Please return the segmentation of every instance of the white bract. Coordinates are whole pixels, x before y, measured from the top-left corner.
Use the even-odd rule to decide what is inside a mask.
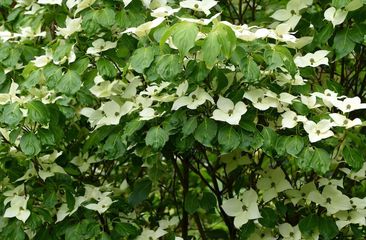
[[[301,68],[308,67],[316,67],[322,65],[328,65],[328,58],[326,57],[329,53],[329,51],[325,50],[319,50],[313,53],[308,53],[304,56],[298,56],[294,58],[294,61],[297,66]]]
[[[38,0],[37,4],[38,3],[39,4],[43,4],[56,5],[60,5],[61,7],[62,3],[62,0]]]
[[[258,197],[257,193],[252,189],[246,191],[242,194],[240,199],[236,198],[232,198],[224,201],[222,207],[227,215],[234,217],[234,223],[235,227],[239,229],[243,225],[247,223],[250,220],[261,218],[261,215],[258,208],[258,202],[257,204]]]
[[[177,110],[182,107],[185,106],[190,109],[197,109],[197,107],[203,104],[207,101],[210,101],[213,105],[214,103],[214,101],[212,97],[200,87],[197,87],[197,89],[191,93],[190,92],[189,96],[184,96],[177,98],[173,104],[172,109],[173,110]]]
[[[135,239],[137,240],[148,240],[146,239],[153,240],[157,240],[161,237],[168,233],[168,232],[159,227],[156,231],[147,228],[143,228],[143,230],[141,234]]]
[[[349,119],[345,116],[337,113],[332,113],[328,115],[332,118],[333,122],[332,123],[333,126],[343,127],[347,128],[345,129],[351,128],[355,126],[363,124],[362,123],[362,121],[358,118],[352,119],[354,120]]]
[[[57,27],[56,35],[60,35],[67,39],[68,38],[74,33],[82,31],[81,25],[82,19],[81,17],[73,19],[72,19],[67,16],[65,23],[65,26],[67,27],[63,28]]]
[[[148,35],[151,30],[152,29],[160,25],[165,19],[164,17],[158,17],[158,18],[140,25],[138,27],[134,27],[126,29],[125,31],[120,34],[124,34],[127,33],[133,33],[137,37],[139,38]]]
[[[280,115],[282,116],[281,126],[282,124],[282,128],[292,128],[296,126],[299,122],[306,122],[307,120],[308,119],[304,116],[299,115],[294,112],[290,110],[289,110]]]
[[[281,168],[277,168],[275,169],[271,169],[262,177],[258,179],[257,185],[258,189],[262,191],[263,197],[264,202],[267,202],[277,197],[279,193],[292,188],[291,184],[286,180],[285,175]]]
[[[99,53],[116,47],[117,46],[117,42],[115,42],[105,41],[104,39],[100,38],[96,40],[92,43],[92,46],[94,47],[90,47],[88,48],[86,53],[89,54],[97,56],[99,56]]]
[[[220,96],[217,102],[217,105],[218,109],[214,110],[212,118],[218,121],[223,121],[228,123],[232,125],[238,125],[241,119],[241,117],[247,110],[247,106],[242,102],[237,102],[234,106],[234,104],[230,99]]]
[[[29,199],[29,195],[25,196],[19,196],[17,195],[13,197],[10,202],[10,207],[5,210],[4,217],[7,218],[11,218],[15,217],[25,223],[26,221],[29,217],[31,213],[27,208],[27,202]]]
[[[275,108],[277,107],[279,103],[277,98],[274,96],[267,96],[268,93],[269,92],[262,89],[255,89],[245,92],[244,97],[245,98],[251,101],[254,107],[258,109],[263,111],[268,109],[272,107]]]
[[[324,16],[325,20],[329,21],[332,23],[333,27],[342,23],[343,23],[347,16],[348,12],[348,11],[341,9],[337,9],[334,7],[330,7],[324,12]]]
[[[292,226],[288,223],[284,223],[280,225],[279,226],[279,231],[284,240],[300,240],[301,238],[301,233],[299,229],[298,225],[294,226],[295,227]]]
[[[352,112],[353,111],[362,109],[366,109],[366,103],[361,103],[361,99],[358,97],[355,97],[351,98],[345,98],[344,100],[340,100],[333,102],[334,106],[340,110],[344,113]]]
[[[305,122],[304,124],[304,128],[305,130],[308,134],[309,140],[313,143],[330,137],[334,135],[334,133],[330,130],[332,126],[330,120],[323,119],[316,123],[310,120]]]
[[[110,206],[113,202],[110,197],[104,196],[106,197],[104,197],[96,203],[92,203],[85,205],[85,208],[96,211],[100,214],[104,213]]]
[[[209,9],[210,9],[216,5],[217,3],[217,1],[211,0],[205,0],[199,1],[191,0],[187,0],[185,1],[181,1],[180,4],[181,7],[191,9],[195,11],[201,11],[208,15],[211,13]]]

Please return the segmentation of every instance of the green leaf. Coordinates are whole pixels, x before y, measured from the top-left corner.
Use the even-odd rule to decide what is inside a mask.
[[[157,66],[156,70],[160,77],[165,80],[169,81],[173,81],[176,76],[183,70],[182,65],[178,55],[171,54],[167,54],[159,57],[157,61]]]
[[[114,230],[122,237],[126,237],[131,235],[134,236],[138,234],[139,232],[139,230],[133,225],[129,223],[121,222],[117,223],[116,224],[114,227]]]
[[[335,49],[336,55],[336,60],[337,60],[344,57],[353,51],[353,50],[355,46],[355,42],[352,41],[350,34],[349,28],[347,26],[347,28],[341,31],[337,32],[336,36],[335,36],[333,45],[333,49]]]
[[[217,36],[217,40],[221,47],[221,51],[225,58],[230,58],[233,51],[235,50],[236,46],[236,41],[237,39],[235,34],[233,30],[228,26],[222,23],[218,23],[214,29],[215,32],[218,32]]]
[[[146,199],[147,199],[152,187],[152,182],[150,179],[146,178],[145,178],[138,181],[134,184],[133,192],[131,193],[129,197],[128,202],[130,204],[134,207],[138,205]]]
[[[1,122],[2,122],[9,125],[10,126],[14,126],[18,125],[23,118],[23,114],[20,109],[19,104],[15,103],[11,103],[11,104],[6,105],[3,110],[1,118]]]
[[[46,83],[47,87],[51,89],[55,88],[56,84],[59,82],[63,75],[62,68],[54,65],[48,64],[50,65],[45,66],[43,70],[46,79]]]
[[[361,169],[363,165],[364,161],[363,154],[359,149],[346,145],[343,150],[343,156],[348,165],[350,165],[351,166],[353,171],[357,171]]]
[[[196,194],[192,192],[188,192],[186,196],[185,195],[184,207],[186,211],[190,214],[196,212],[200,205],[200,200],[199,202],[198,198],[197,194]]]
[[[330,165],[331,161],[331,157],[329,153],[325,150],[321,148],[316,148],[313,156],[311,160],[312,164],[312,167],[317,173],[324,174],[329,170]]]
[[[82,152],[85,153],[90,149],[93,147],[97,146],[97,145],[111,134],[116,131],[118,131],[118,126],[102,126],[91,133],[85,143],[83,147],[83,148]]]
[[[259,223],[265,227],[272,228],[273,228],[277,225],[278,217],[275,211],[271,208],[266,207],[260,210],[262,218],[259,219]]]
[[[337,235],[339,231],[338,232],[338,228],[333,218],[329,217],[322,217],[319,221],[319,230],[321,237],[322,235],[324,240],[329,240],[334,239]]]
[[[250,237],[255,231],[256,227],[253,221],[249,221],[249,222],[243,225],[240,229],[239,236],[239,240],[246,240],[250,239]]]
[[[203,195],[201,201],[199,201],[200,205],[200,207],[208,211],[216,207],[217,206],[217,202],[216,198],[214,194],[210,192],[203,192]]]
[[[197,117],[196,116],[189,118],[183,125],[182,130],[183,136],[186,137],[193,133],[197,127],[198,123],[197,122]]]
[[[194,138],[199,142],[205,146],[209,147],[213,145],[211,145],[212,140],[216,137],[217,131],[217,123],[213,120],[209,118],[205,118],[202,123],[198,126],[194,133]]]
[[[273,129],[269,127],[266,127],[262,129],[261,135],[263,136],[264,142],[263,147],[267,149],[273,149],[275,146],[277,139],[277,134]]]
[[[68,70],[62,77],[58,82],[56,85],[56,90],[62,93],[69,94],[67,95],[72,95],[76,93],[81,87],[81,79],[78,73],[72,70]]]
[[[180,52],[181,56],[185,56],[189,51],[195,44],[195,40],[198,33],[198,29],[196,24],[188,22],[181,22],[173,26],[177,29],[174,32],[172,38],[174,44],[178,49]]]
[[[289,138],[286,142],[286,152],[291,155],[294,156],[295,156],[301,152],[303,148],[305,143],[304,142],[303,138],[300,136],[296,135]]]
[[[104,58],[100,58],[96,63],[98,72],[102,77],[110,78],[111,79],[116,77],[117,73],[117,72],[116,68],[112,62]]]
[[[28,115],[29,119],[33,121],[33,122],[37,122],[41,124],[46,124],[49,122],[50,118],[50,116],[47,108],[41,101],[35,100],[30,102],[27,105],[28,111]]]
[[[58,61],[57,62],[61,61],[64,57],[69,55],[73,45],[72,43],[66,43],[64,44],[59,44],[55,50],[55,51],[52,56],[54,61]]]
[[[41,150],[41,143],[40,141],[34,133],[30,132],[28,132],[23,135],[20,140],[20,148],[23,152],[25,154],[31,156],[37,155]]]
[[[323,44],[327,42],[330,38],[332,35],[334,31],[333,25],[330,22],[321,28],[321,29],[316,35],[315,33],[314,39],[313,41],[318,44]]]
[[[90,65],[90,61],[89,59],[85,57],[86,58],[82,58],[71,64],[70,69],[75,71],[76,72],[80,75],[82,75],[88,68],[89,63]]]
[[[167,131],[159,126],[157,126],[149,129],[149,131],[148,131],[145,139],[146,145],[151,146],[156,150],[161,149],[169,139],[169,136]]]
[[[244,76],[245,81],[248,82],[256,82],[259,80],[260,74],[260,69],[256,62],[254,61],[252,57],[247,57],[249,58],[244,58],[240,65],[241,70]]]
[[[219,57],[221,47],[217,39],[217,33],[215,32],[210,32],[207,36],[202,47],[202,51],[203,59],[206,64],[207,68],[212,69],[216,62],[218,55]]]
[[[37,70],[31,72],[31,73],[26,79],[23,84],[24,87],[28,89],[33,87],[40,83],[40,82],[44,80],[44,77],[41,69],[37,69]]]
[[[223,152],[230,152],[230,151],[235,149],[239,146],[240,142],[240,136],[235,130],[233,126],[224,126],[219,129],[218,136],[218,142],[222,148],[223,150]]]
[[[311,236],[317,229],[319,225],[319,218],[317,215],[313,214],[307,216],[300,220],[299,224],[299,228],[302,234],[303,234],[306,236]]]
[[[104,145],[103,144],[103,149],[106,153],[106,155],[108,158],[109,159],[116,159],[120,157],[122,157],[126,150],[126,147],[124,143],[123,142],[122,137],[120,133],[114,133],[108,137]]]
[[[145,48],[140,48],[134,51],[134,52],[130,59],[130,62],[132,69],[139,73],[143,73],[145,71],[143,70],[147,68],[150,66],[154,59],[154,48],[152,47],[143,47]]]
[[[95,18],[97,22],[98,23],[102,26],[107,28],[108,27],[112,26],[115,22],[115,15],[116,17],[115,11],[109,8],[103,8],[105,9],[98,10],[96,14],[96,18]]]

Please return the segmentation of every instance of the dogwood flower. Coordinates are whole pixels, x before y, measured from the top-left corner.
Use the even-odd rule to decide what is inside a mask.
[[[350,199],[340,191],[334,186],[330,185],[326,185],[328,186],[325,186],[321,194],[316,190],[308,194],[308,200],[309,200],[326,208],[329,215],[337,213],[339,211],[349,210],[353,208],[352,207],[350,203]]]
[[[240,199],[236,198],[233,198],[223,201],[222,207],[226,214],[234,218],[234,226],[239,229],[242,225],[246,224],[249,220],[261,218],[261,215],[258,209],[258,203],[257,205],[258,196],[256,192],[252,189],[245,191],[242,195]]]
[[[300,240],[301,238],[301,233],[299,229],[298,225],[294,226],[295,227],[292,226],[288,223],[284,223],[280,225],[279,226],[279,231],[284,240]]]
[[[203,104],[207,101],[210,101],[213,105],[214,103],[214,101],[212,97],[200,87],[197,87],[197,89],[191,93],[190,92],[189,96],[184,96],[177,98],[173,104],[172,109],[173,110],[177,110],[182,107],[185,106],[190,109],[197,109],[197,107]]]
[[[15,217],[25,223],[26,221],[29,217],[31,213],[27,208],[27,202],[29,199],[29,195],[25,196],[19,196],[17,195],[13,197],[10,202],[10,207],[5,210],[4,217],[7,218],[11,218]]]
[[[309,120],[304,123],[304,128],[305,130],[308,134],[310,142],[314,143],[323,139],[328,138],[334,135],[334,133],[330,130],[332,126],[332,125],[330,121],[331,120],[323,119],[317,123],[313,122],[314,121]]]
[[[346,226],[352,224],[356,224],[362,226],[366,226],[366,220],[365,215],[366,217],[366,212],[363,208],[363,210],[359,210],[343,211],[337,212],[334,216],[338,219],[336,222],[336,224],[339,230],[340,230]]]
[[[129,33],[133,33],[135,35],[139,38],[140,38],[147,35],[151,30],[152,29],[160,25],[165,19],[164,17],[158,17],[153,20],[142,24],[137,27],[128,28],[123,32],[121,34]]]
[[[325,20],[329,21],[332,23],[333,27],[342,23],[343,23],[347,16],[348,12],[348,11],[341,9],[336,9],[335,7],[331,7],[325,10],[324,15]]]
[[[348,168],[343,168],[339,169],[341,170],[345,173],[346,173],[348,178],[353,180],[356,181],[361,181],[365,179],[366,179],[366,163],[365,161],[361,169],[356,172],[354,171],[352,171]]]
[[[286,191],[286,195],[290,197],[290,201],[295,205],[297,205],[299,201],[304,200],[306,200],[309,193],[316,190],[317,189],[314,183],[315,182],[310,182],[303,185],[300,190],[294,189],[290,189]]]
[[[155,9],[151,12],[151,16],[158,18],[159,17],[167,17],[173,15],[180,10],[180,8],[174,9],[169,6],[163,6],[156,9]]]
[[[98,125],[115,125],[119,124],[119,121],[121,117],[127,114],[133,109],[134,103],[129,101],[127,101],[121,105],[120,105],[116,102],[112,100],[102,104],[101,109],[103,116],[98,123]]]
[[[76,15],[78,13],[82,11],[87,8],[91,7],[96,1],[97,0],[81,0],[83,1],[79,1],[78,5],[77,3],[77,8],[74,14]]]
[[[275,169],[271,169],[262,177],[258,180],[257,184],[257,188],[263,192],[263,198],[264,202],[267,202],[278,196],[278,192],[279,193],[292,188],[291,184],[286,180],[285,175],[281,168],[277,168]]]
[[[62,3],[62,0],[38,0],[39,1],[36,3],[40,4],[45,4],[56,5],[60,5],[61,7]]]
[[[282,86],[286,84],[297,85],[304,85],[306,81],[301,77],[299,73],[295,74],[295,75],[293,78],[290,74],[280,73],[281,74],[278,74],[276,81],[277,79],[278,84]]]
[[[251,101],[254,107],[258,109],[263,111],[268,109],[271,107],[272,107],[276,108],[278,105],[278,100],[276,97],[272,96],[265,96],[267,95],[267,91],[265,91],[262,89],[255,89],[245,92],[244,97],[245,98]]]
[[[250,157],[249,159],[248,155],[242,155],[242,151],[240,150],[236,150],[229,153],[225,154],[220,157],[220,162],[221,160],[224,164],[225,162],[225,170],[229,173],[236,169],[238,167],[242,165],[247,165],[252,163]]]
[[[108,49],[116,48],[117,44],[117,42],[115,42],[105,41],[104,39],[100,38],[96,40],[92,43],[92,46],[94,47],[89,47],[86,52],[87,54],[96,55],[94,56],[99,56],[99,53],[105,51],[110,50]]]
[[[218,109],[214,110],[212,118],[215,120],[219,121],[223,121],[228,123],[232,125],[238,125],[241,119],[241,117],[247,110],[247,106],[242,102],[237,102],[234,107],[234,104],[230,99],[220,96],[217,102],[217,105]]]
[[[84,153],[86,154],[79,154],[79,155],[74,157],[70,162],[78,167],[81,173],[83,173],[87,171],[90,167],[91,164],[96,163],[102,160],[96,157],[98,156],[94,155],[93,155],[89,157],[88,153]]]
[[[76,32],[78,32],[82,31],[81,25],[82,19],[81,17],[73,19],[72,19],[67,16],[65,23],[65,26],[67,27],[63,28],[57,27],[56,35],[60,35],[67,39],[68,38],[73,34]]]
[[[84,203],[87,199],[83,196],[78,196],[76,197],[75,198],[75,202],[74,207],[71,211],[69,208],[67,204],[68,203],[63,203],[61,206],[58,210],[56,214],[56,223],[61,221],[67,217],[67,216],[71,216],[72,214],[76,212],[83,202]]]
[[[52,61],[53,57],[51,52],[47,50],[46,51],[45,55],[37,56],[36,56],[34,60],[30,61],[33,62],[36,67],[41,68],[45,66],[50,62]]]
[[[10,102],[15,102],[19,100],[19,97],[16,95],[20,93],[20,90],[18,90],[19,85],[16,83],[12,81],[10,86],[9,91],[8,93],[0,93],[0,105],[2,105],[6,104]]]
[[[312,0],[292,0],[287,3],[286,9],[282,9],[278,10],[270,16],[276,20],[283,22],[286,21],[286,23],[290,25],[290,29],[294,29],[301,18],[300,11],[305,8],[312,4]]]
[[[88,90],[94,95],[99,98],[106,98],[116,94],[113,90],[117,84],[117,81],[106,81],[99,75],[97,75],[94,79],[94,81],[95,85]]]
[[[203,25],[207,25],[209,24],[214,20],[219,17],[221,13],[218,13],[214,15],[211,18],[207,19],[203,18],[199,19],[193,18],[177,17],[179,20],[189,22],[198,24]],[[197,38],[202,34],[198,33]]]
[[[143,230],[141,234],[135,239],[137,240],[148,240],[146,239],[153,240],[157,240],[161,237],[168,233],[168,232],[159,227],[156,231],[147,228],[143,228]]]
[[[342,111],[344,113],[345,113],[361,109],[366,109],[366,103],[361,103],[361,99],[358,97],[355,97],[351,98],[345,98],[343,101],[341,100],[336,101],[333,103],[335,107]]]
[[[298,115],[294,112],[290,110],[287,110],[287,111],[281,114],[282,118],[281,125],[283,126],[280,128],[292,128],[296,126],[299,122],[306,122],[307,120],[308,119],[304,116]]]
[[[301,68],[310,66],[311,67],[316,67],[322,65],[328,65],[328,58],[325,56],[328,55],[329,51],[325,50],[319,50],[314,53],[308,53],[304,56],[299,56],[295,57],[294,61],[297,66]]]
[[[157,111],[150,107],[146,108],[143,109],[143,110],[139,112],[140,120],[146,121],[160,116],[165,112],[161,113],[158,113]]]
[[[301,94],[300,98],[301,102],[305,105],[310,109],[317,108],[321,106],[321,105],[317,103],[317,97],[315,95],[305,96]]]
[[[325,106],[327,106],[329,109],[333,107],[335,102],[339,101],[338,100],[337,95],[339,95],[335,92],[328,89],[327,89],[323,92],[325,93],[315,92],[311,94],[317,97],[321,98]]]
[[[363,124],[362,123],[362,121],[358,118],[356,118],[352,120],[348,119],[346,116],[336,113],[332,113],[328,115],[332,118],[333,122],[332,123],[333,126],[343,127],[347,128],[345,129],[351,128],[355,126]]]
[[[105,197],[98,201],[98,203],[91,203],[84,206],[85,208],[96,211],[100,214],[104,213],[110,206],[113,202],[110,197],[106,197],[108,196]]]
[[[185,1],[181,1],[180,4],[181,7],[191,9],[195,11],[201,11],[208,15],[211,13],[209,9],[210,9],[216,5],[217,3],[217,1],[211,0],[205,0],[199,1],[191,0],[187,0]]]

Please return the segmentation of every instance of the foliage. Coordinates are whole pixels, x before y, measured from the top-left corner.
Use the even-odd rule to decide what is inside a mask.
[[[143,239],[366,239],[366,167],[364,150],[366,142],[364,126],[366,73],[366,0],[219,1],[111,0],[1,0],[0,5],[0,201],[0,239]]]

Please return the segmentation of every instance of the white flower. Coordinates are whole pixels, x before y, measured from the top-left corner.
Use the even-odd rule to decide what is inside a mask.
[[[343,178],[339,179],[334,179],[336,178],[331,179],[325,178],[321,178],[318,180],[319,186],[319,187],[323,186],[330,185],[337,187],[344,188],[343,185]]]
[[[91,88],[89,89],[92,94],[99,98],[104,98],[109,97],[115,94],[113,90],[117,83],[117,81],[109,82],[111,81],[106,81],[99,75],[97,75],[94,79],[94,81],[95,85]]]
[[[288,84],[295,85],[303,85],[305,84],[305,80],[301,77],[299,73],[295,74],[295,75],[293,78],[290,74],[280,73],[277,77],[277,81],[281,86],[288,83]]]
[[[9,93],[0,93],[0,105],[2,105],[11,102],[15,102],[19,100],[21,100],[16,95],[20,93],[20,90],[18,90],[19,85],[16,83],[12,81],[11,85],[10,86]]]
[[[46,50],[46,54],[44,55],[34,57],[36,58],[30,62],[33,62],[36,67],[40,68],[45,66],[50,62],[52,61],[53,57],[51,53],[51,52]]]
[[[137,240],[148,240],[146,239],[152,240],[156,240],[168,233],[168,232],[159,227],[156,231],[149,229],[145,228],[144,227],[142,233],[135,239]]]
[[[215,120],[219,121],[223,121],[228,123],[232,125],[238,125],[241,119],[241,117],[247,110],[247,106],[242,102],[237,102],[234,107],[234,104],[230,99],[220,96],[217,102],[217,105],[218,109],[214,110],[212,118]]]
[[[266,96],[267,93],[268,92],[261,89],[255,89],[245,92],[244,97],[245,98],[251,101],[254,107],[258,109],[263,111],[268,109],[271,107],[277,108],[275,107],[277,107],[279,103],[277,98],[271,96],[271,97]]]
[[[307,120],[308,119],[304,116],[298,115],[294,112],[290,110],[289,110],[280,115],[283,117],[281,122],[282,128],[292,128],[296,126],[299,122],[306,122]]]
[[[148,107],[149,108],[144,108],[143,110],[139,112],[140,120],[147,121],[153,119],[153,118],[161,116],[163,113],[160,114],[157,112],[152,108]]]
[[[90,47],[88,48],[86,53],[89,54],[97,56],[99,56],[99,53],[105,51],[110,50],[108,49],[116,48],[117,44],[117,42],[104,41],[104,40],[105,39],[99,38],[92,43],[93,47]]]
[[[195,109],[199,106],[203,104],[207,101],[210,101],[213,105],[214,103],[214,101],[212,97],[200,87],[197,87],[197,89],[191,93],[190,92],[189,96],[184,96],[180,97],[173,103],[172,110],[177,110],[182,107],[185,106],[190,109]]]
[[[324,12],[324,16],[325,20],[332,22],[333,26],[334,27],[339,24],[343,23],[347,16],[348,12],[348,11],[341,9],[337,9],[334,7],[330,7]]]
[[[257,185],[258,189],[260,189],[263,193],[263,198],[264,202],[267,202],[278,196],[278,193],[282,192],[289,189],[292,189],[292,187],[288,181],[286,180],[285,175],[281,168],[278,168],[274,169],[270,169],[267,174],[266,174],[258,180]]]
[[[299,229],[298,225],[294,226],[295,227],[292,226],[288,223],[284,223],[280,225],[279,226],[279,231],[284,240],[300,240],[301,238],[301,233]]]
[[[326,185],[328,186],[325,186],[321,195],[318,191],[314,191],[310,193],[309,192],[308,199],[309,200],[326,208],[329,215],[337,213],[339,211],[346,210],[350,210],[352,207],[350,203],[350,199],[345,195],[342,195],[344,194],[335,188],[337,187],[330,185]]]
[[[179,224],[179,218],[176,216],[175,216],[170,219],[165,219],[159,220],[159,226],[161,229],[165,229],[175,226]]]
[[[41,4],[45,4],[56,5],[56,4],[61,6],[62,4],[62,0],[38,0],[38,2],[36,3]]]
[[[338,101],[337,96],[338,94],[335,92],[328,89],[327,89],[323,92],[325,93],[315,92],[311,94],[317,97],[321,98],[324,104],[325,105],[329,108],[331,108],[335,105],[333,104]]]
[[[292,189],[286,191],[286,195],[288,195],[290,199],[291,202],[295,205],[297,205],[299,201],[304,200],[306,200],[309,193],[316,190],[317,189],[314,183],[315,182],[310,182],[303,185],[300,190]]]
[[[4,217],[7,218],[11,218],[15,217],[25,223],[26,221],[29,217],[31,213],[27,208],[27,202],[29,198],[29,195],[25,196],[19,196],[17,195],[13,197],[10,202],[10,207],[5,210]]]
[[[333,126],[343,127],[347,128],[345,129],[351,128],[355,126],[363,124],[362,123],[362,121],[358,118],[356,118],[352,120],[348,119],[346,116],[336,113],[332,113],[328,115],[332,118],[333,122],[332,123]]]
[[[339,230],[340,230],[344,227],[351,224],[355,224],[363,226],[366,226],[366,218],[365,220],[366,213],[364,209],[360,210],[342,211],[336,213],[335,216],[338,220],[337,219],[336,224]]]
[[[328,55],[329,51],[325,50],[319,50],[314,53],[308,53],[304,56],[299,56],[295,57],[294,61],[297,66],[301,68],[310,66],[312,67],[316,67],[322,65],[328,65],[328,58],[325,56]]]
[[[77,4],[77,8],[74,14],[76,15],[79,12],[87,8],[88,8],[96,2],[96,0],[83,0]]]
[[[85,204],[85,208],[96,211],[100,214],[104,213],[110,206],[113,202],[110,197],[105,196],[97,203],[93,203],[86,205]]]
[[[160,7],[156,9],[155,9],[151,12],[151,16],[156,17],[156,18],[159,17],[165,17],[170,16],[179,11],[180,9],[181,8],[174,9],[169,6],[164,6]]]
[[[366,163],[365,161],[361,169],[356,172],[349,170],[351,169],[345,168],[341,168],[342,171],[347,174],[347,177],[353,180],[357,181],[361,181],[365,179],[366,177]]]
[[[323,119],[317,123],[314,122],[310,120],[305,122],[304,124],[304,128],[305,130],[308,134],[310,142],[316,142],[326,138],[328,138],[334,135],[334,134],[330,129],[332,126],[330,120]]]
[[[310,109],[317,108],[321,106],[321,105],[317,103],[317,99],[315,95],[307,96],[305,96],[301,94],[300,98],[302,103],[308,107]]]
[[[97,156],[96,155],[88,156],[88,153],[86,153],[83,155],[75,156],[70,162],[77,166],[79,169],[81,173],[83,173],[87,171],[90,167],[91,164],[101,161],[101,159],[97,158]]]
[[[245,191],[242,195],[240,199],[234,198],[229,199],[223,201],[222,207],[226,214],[232,217],[236,217],[234,219],[234,223],[235,227],[239,229],[242,225],[246,224],[249,220],[261,218],[261,215],[258,209],[258,205],[257,202],[258,196],[256,192],[252,189]]]
[[[138,38],[148,35],[151,29],[152,29],[160,25],[165,19],[164,17],[159,17],[153,20],[142,24],[137,27],[128,28],[123,32],[120,34],[131,33],[135,34]]]
[[[333,103],[335,107],[342,111],[344,113],[350,112],[356,110],[362,109],[366,109],[366,103],[361,103],[361,99],[358,97],[354,97],[352,98],[347,98],[342,101],[340,100],[336,101]]]
[[[81,0],[68,0],[66,1],[66,5],[69,9],[69,10],[73,8],[75,6],[80,3]]]
[[[64,38],[68,38],[73,34],[76,32],[78,32],[82,31],[81,25],[82,19],[81,17],[73,19],[72,19],[67,16],[65,23],[65,26],[67,27],[63,28],[57,27],[57,29],[56,34],[59,35],[63,36]]]
[[[87,117],[89,122],[91,126],[92,127],[93,127],[97,126],[99,122],[103,117],[104,116],[101,109],[97,110],[90,108],[84,108],[80,110],[80,114]]]
[[[120,105],[114,101],[113,100],[108,102],[103,103],[100,109],[101,111],[102,109],[102,113],[104,116],[98,123],[98,125],[118,125],[121,117],[129,113],[132,109],[135,103],[128,101],[127,100],[124,104]]]
[[[64,202],[58,210],[56,215],[57,219],[56,218],[56,223],[61,221],[67,217],[67,216],[71,216],[72,214],[76,212],[81,205],[81,204],[87,200],[84,196],[78,196],[74,198],[76,199],[75,200],[74,209],[70,210],[69,209],[67,204],[65,203]]]
[[[184,21],[198,24],[203,25],[207,25],[209,24],[221,14],[222,13],[218,13],[216,14],[210,18],[208,19],[200,19],[192,18],[176,17],[182,21]],[[197,37],[199,37],[200,33],[198,33]]]
[[[217,3],[217,1],[211,0],[204,0],[200,1],[190,0],[185,0],[187,1],[182,1],[180,2],[180,6],[183,8],[187,8],[191,9],[195,11],[201,11],[208,15],[211,13],[209,9],[210,9],[216,5]]]

